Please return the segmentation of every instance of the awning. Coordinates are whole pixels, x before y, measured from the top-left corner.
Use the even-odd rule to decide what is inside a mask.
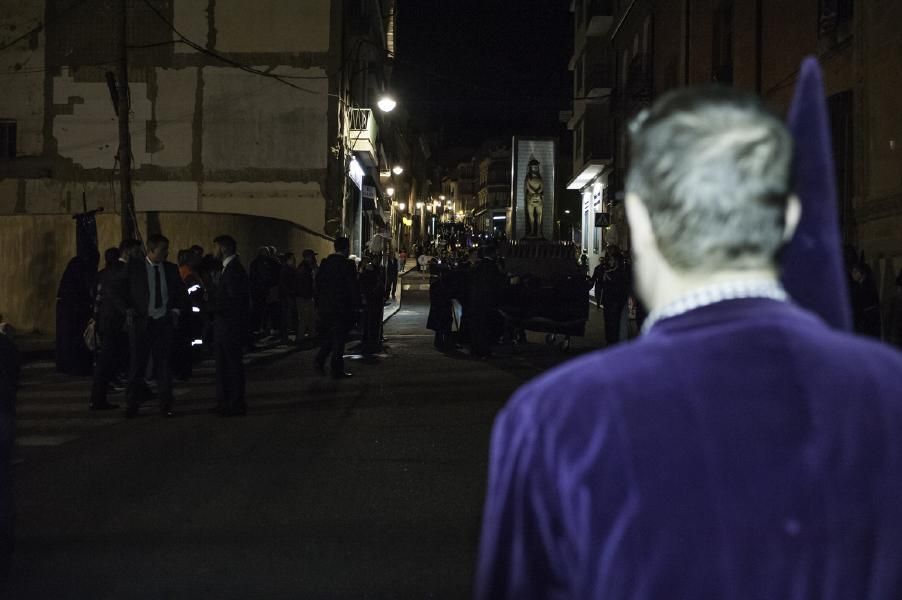
[[[567,189],[574,190],[581,190],[592,182],[609,168],[611,164],[611,160],[594,160],[585,164],[583,168],[567,185]]]

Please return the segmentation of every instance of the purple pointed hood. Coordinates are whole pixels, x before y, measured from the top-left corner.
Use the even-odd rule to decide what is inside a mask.
[[[782,258],[782,281],[787,291],[797,304],[821,317],[832,328],[849,331],[853,329],[847,279],[844,268],[839,223],[834,164],[827,106],[820,68],[816,59],[809,57],[803,62],[794,99],[788,115],[788,126],[795,141],[794,189],[802,203],[802,215],[798,230],[784,252]]]

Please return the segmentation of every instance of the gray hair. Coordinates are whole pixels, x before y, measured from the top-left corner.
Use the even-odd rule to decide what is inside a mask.
[[[631,162],[626,184],[627,191],[638,196],[648,209],[655,237],[662,254],[672,267],[685,271],[763,268],[772,265],[784,242],[785,210],[791,190],[792,138],[779,118],[768,111],[757,98],[726,87],[709,86],[677,90],[665,95],[630,124]]]

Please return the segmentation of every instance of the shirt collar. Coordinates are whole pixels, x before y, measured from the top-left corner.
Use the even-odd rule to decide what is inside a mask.
[[[783,302],[789,302],[790,298],[782,286],[777,281],[765,281],[735,280],[703,287],[684,295],[669,303],[660,309],[651,312],[643,324],[642,331],[643,335],[648,333],[658,322],[685,314],[700,308],[726,301],[744,299],[768,299]]]
[[[147,264],[152,267],[157,267],[162,266],[163,262],[157,263],[155,263],[148,258],[150,257],[145,257],[146,259]]]
[[[223,271],[237,256],[237,254],[228,257],[223,260]]]

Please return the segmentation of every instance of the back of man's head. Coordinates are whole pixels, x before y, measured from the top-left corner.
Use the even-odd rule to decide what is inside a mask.
[[[334,248],[336,253],[349,253],[350,249],[350,241],[348,237],[341,236],[334,239]]]
[[[146,241],[146,245],[148,253],[154,253],[161,247],[169,244],[169,240],[161,234],[152,234],[148,237]]]
[[[627,192],[638,197],[648,210],[655,240],[663,257],[674,269],[685,272],[757,269],[771,267],[784,242],[786,209],[791,190],[792,140],[781,120],[767,110],[756,98],[725,87],[710,86],[677,90],[665,95],[631,124],[631,162],[627,182]]]
[[[127,261],[140,255],[141,248],[141,244],[138,240],[132,239],[126,239],[121,242],[119,246],[120,254],[121,258]]]
[[[109,267],[114,264],[118,261],[121,255],[120,249],[116,247],[112,247],[105,250],[104,255],[105,266]]]
[[[237,250],[237,242],[231,235],[220,235],[214,239],[214,244],[218,245],[222,249],[223,253],[226,257],[236,254]]]

